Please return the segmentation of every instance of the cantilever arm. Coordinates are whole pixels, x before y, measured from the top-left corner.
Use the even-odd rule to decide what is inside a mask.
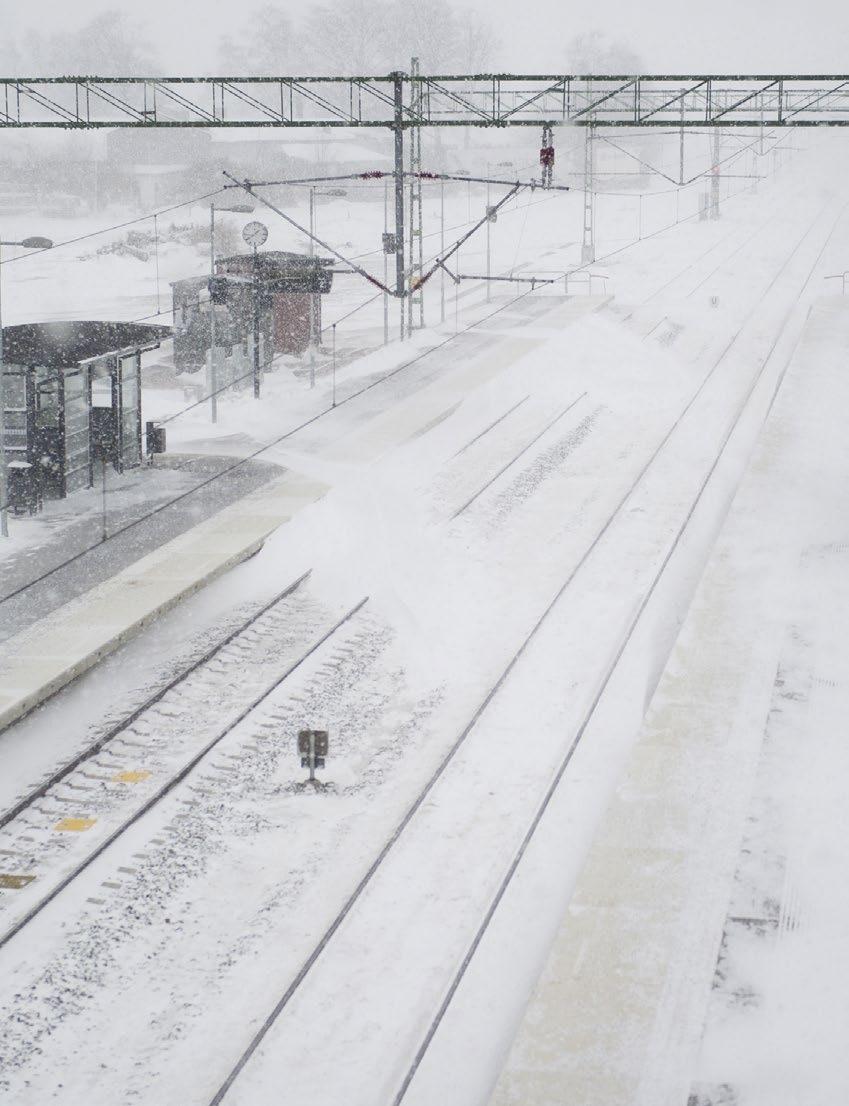
[[[385,285],[354,262],[346,258],[331,246],[302,226],[294,219],[254,190],[253,186],[249,181],[242,182],[224,170],[225,176],[243,189],[250,195],[281,217],[326,250],[382,291],[395,296],[397,293]]]
[[[483,217],[464,235],[454,244],[442,258],[438,258],[428,272],[424,274],[420,280],[416,282],[412,290],[416,290],[422,287],[439,268],[444,268],[444,262],[458,251],[461,247],[481,226],[519,191],[527,186],[517,182],[499,202],[491,207]]]

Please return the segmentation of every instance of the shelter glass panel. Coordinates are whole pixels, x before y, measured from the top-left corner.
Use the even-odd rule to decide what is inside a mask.
[[[27,378],[25,370],[3,371],[4,395],[4,442],[8,460],[26,460],[28,456],[27,411]]]
[[[119,371],[121,406],[120,418],[122,434],[122,461],[124,466],[132,466],[140,464],[141,459],[140,444],[140,355],[134,354],[119,357]]]
[[[65,375],[64,383],[65,447],[65,479],[66,493],[90,485],[90,429],[88,399],[88,371],[84,367],[79,370]]]
[[[91,375],[91,385],[92,407],[101,408],[112,408],[112,377],[108,358],[103,358],[92,362],[90,367]]]
[[[39,468],[45,494],[50,497],[61,497],[64,493],[64,442],[60,425],[61,383],[58,373],[47,374],[51,371],[41,368],[36,370],[34,392],[34,459]]]

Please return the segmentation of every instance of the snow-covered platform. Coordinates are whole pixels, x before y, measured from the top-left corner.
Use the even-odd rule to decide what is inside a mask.
[[[447,416],[472,391],[545,342],[546,334],[530,328],[520,308],[498,315],[500,328],[487,339],[491,325],[486,321],[458,336],[460,340],[444,354],[431,354],[430,368],[409,395],[389,402],[376,391],[355,402],[356,409],[341,406],[286,444],[311,472],[305,474],[290,465],[288,471],[65,605],[0,645],[0,731],[100,661],[170,608],[255,553],[271,533],[305,506],[325,495],[337,472],[343,473],[350,466],[366,466],[393,447],[424,432]],[[546,326],[558,330],[607,304],[608,296],[552,297],[552,308],[545,313]]]
[[[325,489],[321,483],[289,472],[139,560],[80,597],[68,603],[0,646],[0,729],[14,721],[103,658],[163,612],[257,551],[269,534],[304,505],[317,499]]]
[[[608,807],[495,1089],[491,1106],[677,1106],[681,1103],[843,1101],[849,1093],[849,1066],[840,1040],[849,986],[845,866],[848,684],[845,677],[849,619],[849,458],[845,431],[849,399],[849,297],[816,303],[642,726],[623,779]]]

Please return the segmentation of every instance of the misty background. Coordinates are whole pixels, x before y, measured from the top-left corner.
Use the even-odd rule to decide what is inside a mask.
[[[143,5],[93,0],[32,0],[23,7],[14,0],[2,0],[3,36],[0,46],[0,67],[6,76],[54,74],[118,75],[297,75],[383,72],[407,65],[412,54],[419,56],[424,72],[479,70],[562,73],[616,68],[647,73],[745,72],[843,73],[849,48],[849,6],[839,0],[811,0],[804,6],[784,0],[719,0],[695,7],[666,0],[608,0],[603,5],[536,0],[514,3],[449,4],[446,0],[341,0],[305,5],[294,0],[239,7],[223,0],[147,0]]]
[[[4,33],[0,41],[0,72],[7,77],[66,75],[109,76],[285,76],[385,74],[419,57],[422,73],[504,72],[535,73],[841,73],[849,50],[849,6],[834,0],[812,0],[803,8],[783,0],[718,0],[697,9],[664,0],[583,5],[555,0],[480,3],[443,0],[326,0],[307,5],[291,0],[237,6],[221,0],[148,0],[141,5],[97,0],[30,0],[26,5],[1,0]],[[187,203],[222,187],[222,170],[264,181],[392,168],[392,135],[383,129],[315,129],[296,132],[285,128],[204,129],[4,130],[0,163],[0,217],[76,219],[85,233],[113,221]],[[539,135],[527,129],[432,128],[422,135],[424,165],[431,169],[479,170],[494,165],[530,175],[538,168]],[[604,135],[597,145],[595,191],[651,192],[668,185],[644,170],[649,162],[673,181],[678,177],[679,137],[655,132],[617,135],[616,150]],[[556,137],[558,181],[578,184],[583,170],[583,136]],[[713,154],[709,134],[687,136],[687,175],[709,168]],[[345,204],[382,203],[383,189],[348,186]],[[100,246],[147,258],[151,243],[134,239]],[[221,225],[222,249],[239,249],[234,229]],[[277,190],[278,202],[303,204],[302,192]],[[182,228],[203,248],[203,227]],[[732,136],[719,154],[722,161],[735,151]],[[839,144],[843,135],[815,136]]]

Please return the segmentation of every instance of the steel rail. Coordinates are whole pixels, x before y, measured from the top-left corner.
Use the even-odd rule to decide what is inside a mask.
[[[798,294],[784,317],[769,352],[756,373],[723,437],[716,455],[705,476],[660,565],[634,614],[572,739],[554,774],[463,958],[392,1101],[392,1106],[400,1106],[464,976],[543,818],[625,652],[708,487],[733,435],[748,407],[755,390],[762,379],[798,301]],[[844,205],[834,222],[801,288],[807,285],[848,205]],[[810,231],[805,234],[780,270],[778,276],[783,272]],[[772,407],[774,395],[768,409]]]
[[[302,964],[281,997],[253,1035],[247,1046],[210,1101],[208,1106],[220,1106],[232,1085],[261,1044],[279,1016],[288,1005],[330,942],[447,769],[466,740],[507,682],[521,659],[557,605],[616,521],[622,511],[711,380],[744,329],[811,232],[824,211],[824,206],[802,235],[775,276],[722,351],[589,544],[527,634],[495,682],[487,692],[460,733],[424,785]],[[402,1084],[404,1094],[415,1071]],[[624,652],[626,641],[619,652]]]
[[[136,707],[111,726],[106,732],[55,771],[37,787],[0,814],[0,830],[8,824],[86,761],[95,756],[124,730],[232,642],[253,626],[259,619],[276,605],[296,591],[309,578],[311,570],[310,569],[264,604],[247,619],[185,667]]]
[[[257,695],[223,728],[197,752],[135,811],[117,827],[94,849],[0,936],[0,948],[4,947],[52,902],[97,859],[145,815],[156,806],[182,782],[210,752],[270,696],[330,638],[362,609],[369,600],[366,596],[314,642],[278,676]]]

